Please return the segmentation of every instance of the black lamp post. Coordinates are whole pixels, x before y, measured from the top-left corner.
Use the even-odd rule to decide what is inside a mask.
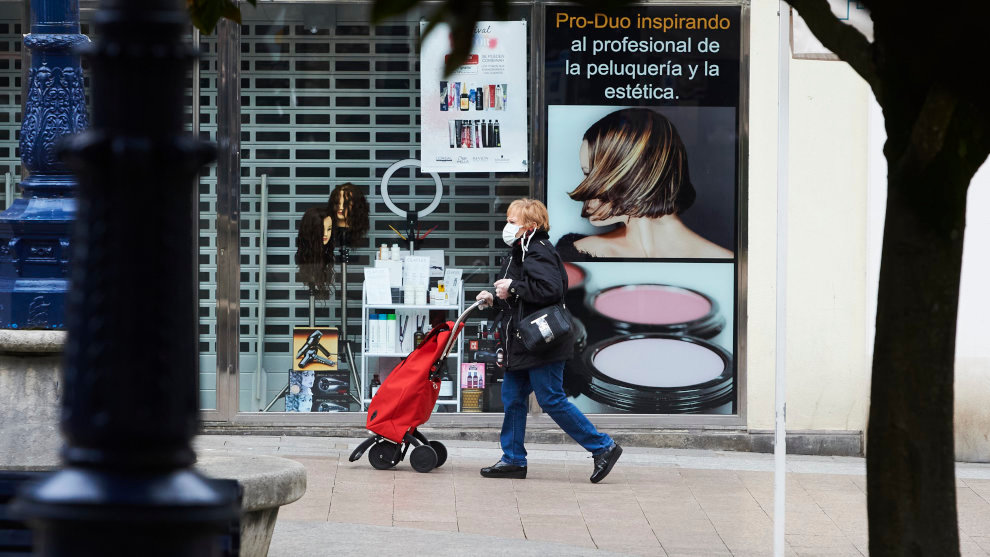
[[[197,349],[194,317],[192,191],[195,172],[215,155],[213,147],[183,133],[184,78],[195,52],[181,40],[189,21],[182,0],[104,0],[94,19],[97,42],[90,48],[93,109],[92,129],[71,139],[65,150],[66,159],[79,178],[78,205],[67,312],[69,338],[66,350],[62,428],[68,443],[63,453],[64,469],[21,497],[19,508],[35,530],[38,555],[79,556],[104,555],[183,556],[216,555],[215,536],[238,513],[232,498],[215,490],[191,467],[196,457],[190,445],[198,422]]]

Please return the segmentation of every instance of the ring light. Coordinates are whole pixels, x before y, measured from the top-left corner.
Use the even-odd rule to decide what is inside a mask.
[[[404,218],[408,216],[409,211],[403,210],[399,208],[393,203],[388,194],[388,181],[397,170],[407,167],[421,167],[420,161],[415,159],[406,159],[395,162],[388,168],[383,177],[380,187],[380,193],[386,206],[394,213],[399,216]],[[439,205],[441,199],[443,186],[440,177],[436,173],[432,171],[428,173],[433,177],[436,187],[435,195],[431,203],[425,209],[418,211],[417,216],[424,217],[432,213]]]

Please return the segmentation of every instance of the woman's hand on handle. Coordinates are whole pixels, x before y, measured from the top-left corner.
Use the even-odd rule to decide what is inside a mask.
[[[505,300],[509,298],[509,287],[513,280],[514,279],[504,278],[495,281],[494,285],[496,294],[499,298]]]
[[[491,292],[487,291],[480,291],[476,297],[476,301],[481,301],[482,303],[481,310],[485,307],[493,306],[493,296]]]

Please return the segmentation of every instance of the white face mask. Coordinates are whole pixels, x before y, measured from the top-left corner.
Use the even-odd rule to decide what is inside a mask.
[[[521,228],[521,226],[507,222],[503,228],[502,235],[503,240],[507,245],[511,246],[515,243],[516,239],[516,235]]]

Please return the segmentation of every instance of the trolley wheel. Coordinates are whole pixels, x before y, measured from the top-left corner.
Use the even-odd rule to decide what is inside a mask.
[[[428,444],[429,442],[425,436],[417,429],[412,432],[412,436],[417,439],[424,444]]]
[[[368,454],[369,461],[374,468],[380,470],[386,470],[395,466],[398,461],[396,457],[398,452],[399,446],[389,442],[381,442],[375,444],[369,449]]]
[[[433,440],[435,441],[429,441],[429,446],[433,448],[437,455],[437,460],[436,467],[439,468],[446,462],[447,458],[447,449],[441,442]]]
[[[410,463],[414,470],[423,473],[429,472],[437,466],[438,458],[437,452],[430,446],[426,445],[420,445],[413,449],[410,456]]]

